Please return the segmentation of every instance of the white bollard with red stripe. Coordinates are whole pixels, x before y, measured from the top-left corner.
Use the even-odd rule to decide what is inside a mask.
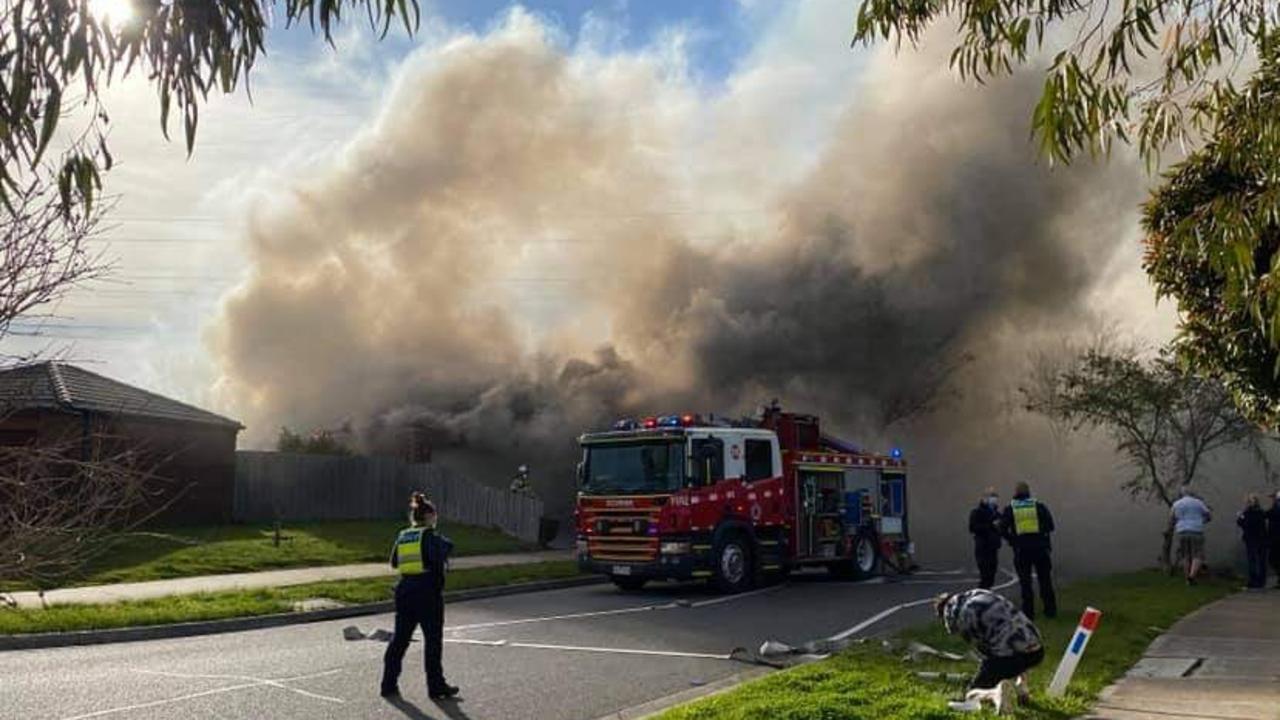
[[[1062,696],[1071,679],[1092,634],[1100,621],[1101,611],[1087,606],[1078,625],[1075,633],[1069,644],[1050,684],[1047,693],[1051,697],[1058,697]]]

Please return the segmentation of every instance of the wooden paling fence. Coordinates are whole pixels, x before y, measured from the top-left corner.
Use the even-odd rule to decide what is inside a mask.
[[[499,529],[522,540],[537,542],[543,507],[541,500],[480,484],[436,464],[410,464],[392,457],[345,457],[257,451],[237,451],[233,518],[241,522],[360,519],[385,519],[405,516],[408,495],[414,490],[424,491],[436,504],[443,520]]]

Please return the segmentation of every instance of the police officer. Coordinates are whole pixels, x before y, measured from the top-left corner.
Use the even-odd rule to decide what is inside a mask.
[[[1022,612],[1029,618],[1035,620],[1034,594],[1031,577],[1033,569],[1038,580],[1045,617],[1054,618],[1057,613],[1056,597],[1052,581],[1051,546],[1050,535],[1054,530],[1054,522],[1048,507],[1031,497],[1028,482],[1019,482],[1015,487],[1013,499],[1003,512],[1001,529],[1014,551],[1014,562],[1021,589]]]
[[[979,588],[990,589],[994,584],[998,563],[998,556],[1001,545],[999,499],[994,487],[989,487],[971,512],[969,518],[969,531],[973,535],[975,557],[980,575]]]
[[[395,626],[394,635],[385,653],[381,692],[382,697],[399,696],[398,682],[404,655],[410,643],[415,627],[419,626],[423,629],[425,666],[428,694],[433,699],[448,699],[458,694],[458,687],[447,684],[442,670],[442,653],[444,612],[443,591],[447,559],[453,544],[435,531],[437,519],[436,507],[421,492],[413,492],[410,499],[410,527],[400,532],[393,548],[390,561],[392,566],[398,569],[401,577],[395,589]]]

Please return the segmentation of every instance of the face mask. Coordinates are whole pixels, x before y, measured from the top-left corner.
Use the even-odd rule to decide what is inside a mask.
[[[986,504],[993,508],[998,507],[998,496],[988,496],[986,499]]]

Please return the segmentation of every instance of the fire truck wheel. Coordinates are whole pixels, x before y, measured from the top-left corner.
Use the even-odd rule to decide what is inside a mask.
[[[615,575],[611,577],[612,582],[620,589],[626,591],[640,591],[646,583],[646,578]]]
[[[852,565],[855,579],[864,579],[878,574],[880,570],[880,558],[874,539],[867,535],[859,535],[854,542]]]
[[[718,590],[727,593],[734,593],[744,591],[750,587],[754,578],[754,566],[749,543],[742,534],[734,533],[726,536],[716,548],[713,581]]]

